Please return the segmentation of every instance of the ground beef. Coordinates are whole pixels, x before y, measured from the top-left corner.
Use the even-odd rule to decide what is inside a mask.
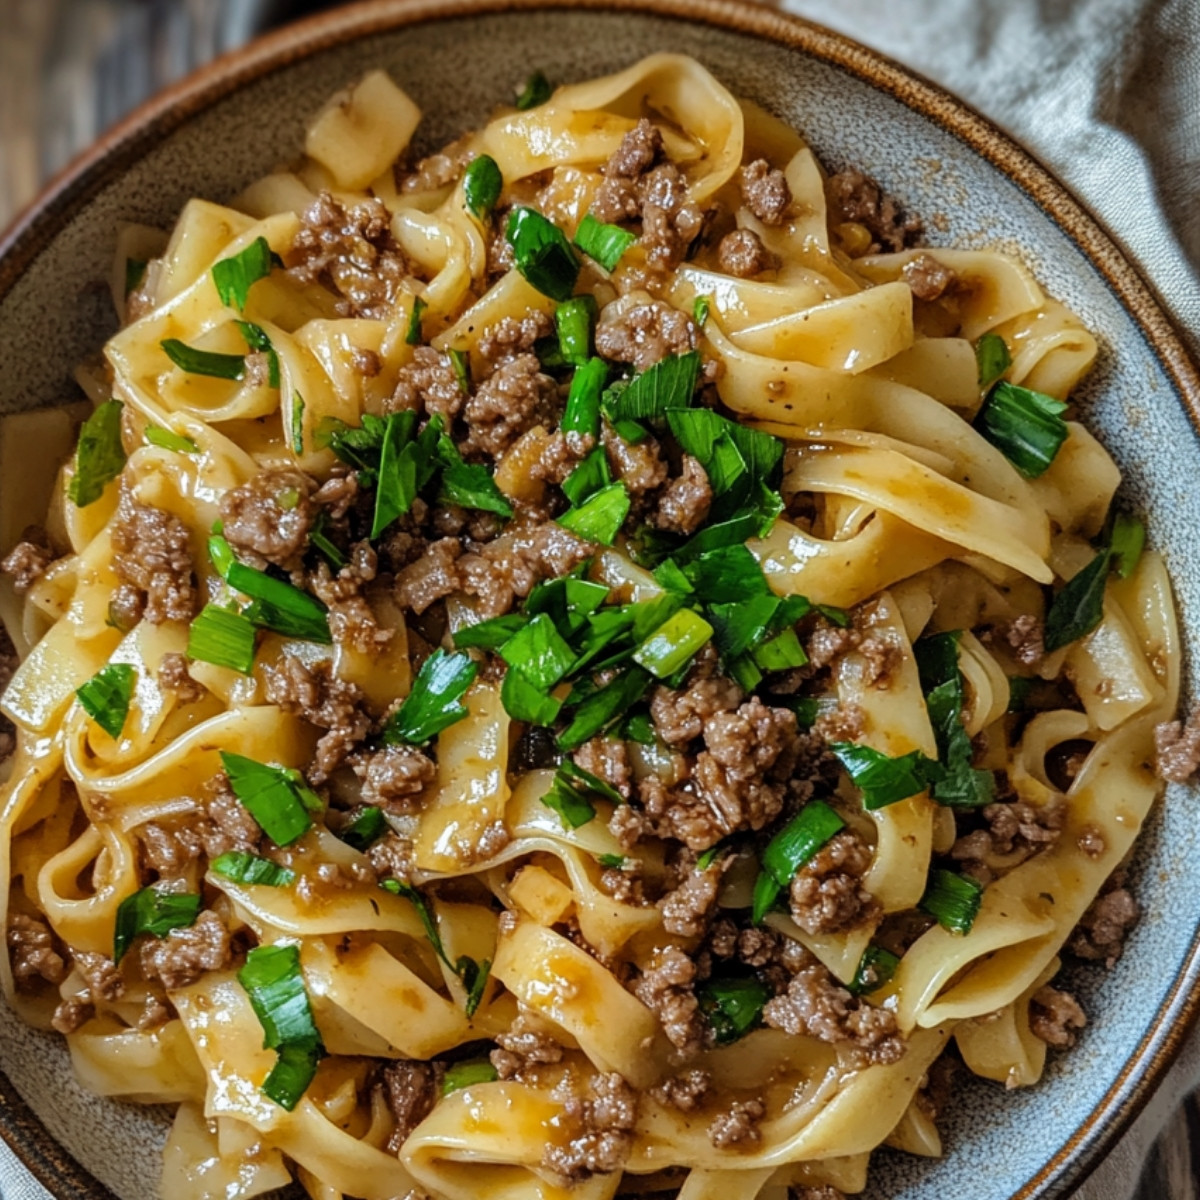
[[[117,577],[133,591],[126,598],[129,608],[153,624],[160,624],[168,620],[190,620],[195,611],[197,600],[187,527],[178,518],[162,509],[137,503],[123,488],[111,536],[115,554],[113,564]]]
[[[141,843],[143,865],[156,873],[161,880],[178,878],[190,863],[203,855],[211,859],[229,851],[255,854],[259,851],[263,835],[260,827],[233,794],[226,775],[222,772],[204,785],[201,802],[192,813],[163,822],[150,822],[136,827]]]
[[[464,138],[449,144],[439,152],[421,159],[399,185],[401,191],[408,193],[432,191],[446,187],[458,180],[467,165],[475,155],[467,146],[468,139]]]
[[[311,782],[321,783],[346,760],[349,754],[371,732],[372,720],[363,707],[364,697],[358,686],[336,677],[329,662],[319,662],[310,666],[291,654],[283,654],[275,665],[263,667],[266,700],[286,712],[299,715],[325,732],[318,741],[313,764],[309,771]]]
[[[1001,632],[1015,659],[1024,666],[1036,667],[1044,658],[1044,630],[1042,622],[1037,616],[1023,613],[1001,628]]]
[[[602,314],[595,332],[596,353],[615,362],[631,364],[641,372],[670,355],[681,355],[697,348],[698,342],[696,326],[689,316],[663,302],[654,300],[615,312],[610,305]]]
[[[379,354],[369,349],[361,348],[356,348],[353,352],[351,361],[354,369],[357,373],[365,378],[374,378],[379,374],[382,368],[382,364]]]
[[[392,640],[393,632],[380,627],[368,602],[362,593],[364,587],[376,578],[378,567],[377,554],[368,541],[363,540],[351,547],[348,563],[334,577],[327,563],[321,561],[309,580],[311,589],[328,608],[328,624],[334,641],[361,654],[376,654]]]
[[[391,878],[404,883],[409,882],[414,868],[412,841],[390,831],[385,836],[372,844],[367,851],[368,862],[380,880]]]
[[[364,317],[385,320],[408,271],[404,255],[392,235],[388,210],[379,199],[368,199],[348,209],[328,193],[321,193],[303,215],[290,256],[289,274],[302,284],[321,283],[338,293],[337,312],[343,317]]]
[[[658,441],[649,435],[638,442],[629,442],[618,434],[606,423],[602,433],[602,440],[610,467],[615,477],[623,483],[629,495],[636,500],[659,488],[667,480],[668,466],[662,456]]]
[[[831,665],[838,659],[858,647],[862,639],[862,635],[857,629],[840,627],[818,617],[810,635],[807,650],[810,665],[814,669],[819,670]]]
[[[74,1033],[95,1015],[95,1006],[85,991],[82,995],[68,998],[57,1005],[51,1020],[52,1027],[61,1034],[68,1035]]]
[[[160,688],[165,691],[174,693],[179,704],[188,704],[199,700],[205,693],[203,686],[193,679],[188,672],[186,655],[171,651],[163,656],[157,672],[157,681]]]
[[[393,745],[384,747],[368,755],[357,756],[352,762],[355,773],[362,782],[362,801],[366,804],[381,807],[387,812],[396,815],[410,814],[418,810],[416,799],[436,779],[437,769],[433,761],[415,746]]]
[[[601,222],[612,223],[637,219],[641,214],[642,203],[637,183],[651,168],[663,152],[663,142],[660,132],[648,119],[642,118],[623,138],[617,149],[602,169],[604,179],[592,201],[591,212]]]
[[[557,431],[549,436],[536,462],[530,472],[532,477],[556,485],[561,485],[579,463],[595,447],[595,438],[590,434],[582,434],[574,431],[566,433]]]
[[[394,1121],[394,1127],[387,1143],[387,1149],[397,1155],[413,1131],[432,1110],[438,1099],[443,1071],[440,1064],[415,1061],[396,1061],[382,1071],[383,1094]]]
[[[591,1080],[585,1096],[576,1095],[573,1090],[563,1094],[563,1084],[554,1092],[564,1100],[562,1117],[572,1130],[572,1136],[566,1145],[548,1143],[542,1159],[542,1167],[570,1182],[577,1182],[599,1173],[610,1173],[623,1167],[632,1148],[638,1103],[638,1093],[616,1072],[598,1074]]]
[[[866,724],[866,714],[859,705],[848,703],[818,717],[813,726],[813,734],[827,742],[857,741],[865,734]]]
[[[1161,723],[1155,727],[1156,771],[1160,778],[1174,782],[1189,782],[1200,768],[1200,709],[1191,715],[1186,724],[1176,721]]]
[[[718,265],[721,271],[739,278],[752,278],[778,267],[779,261],[766,247],[757,233],[749,229],[737,229],[725,235],[718,244],[717,255]]]
[[[248,482],[225,493],[220,502],[219,508],[225,538],[255,566],[271,563],[288,570],[296,569],[306,549],[315,511],[312,496],[314,485],[307,475],[295,468],[265,468]]]
[[[786,992],[767,1002],[763,1011],[764,1020],[771,1027],[781,1029],[794,1036],[809,1035],[845,1049],[851,1062],[857,1067],[897,1062],[904,1052],[905,1045],[898,1031],[894,1014],[853,996],[836,982],[824,966],[815,960],[799,970],[788,983]]]
[[[491,1061],[501,1079],[519,1078],[530,1066],[559,1063],[562,1059],[564,1049],[554,1038],[539,1028],[524,1015],[519,1013],[507,1032],[496,1036],[497,1048],[490,1053]]]
[[[457,537],[446,537],[430,543],[424,555],[400,572],[396,580],[396,597],[399,604],[419,615],[426,611],[432,604],[460,589],[462,584],[457,567],[457,562],[462,553],[461,543]]]
[[[740,169],[739,181],[744,201],[750,212],[764,224],[774,226],[783,224],[792,203],[792,195],[784,173],[778,169],[772,169],[766,160],[758,158]]]
[[[858,170],[851,168],[829,177],[827,188],[834,222],[853,222],[863,225],[872,236],[871,252],[882,250],[895,252],[915,244],[923,234],[923,224],[919,218],[902,212],[893,198],[883,193],[878,184]]]
[[[1140,908],[1132,894],[1124,885],[1124,875],[1119,873],[1108,881],[1101,893],[1093,902],[1072,934],[1067,947],[1071,954],[1088,961],[1102,961],[1110,970],[1122,954],[1125,938],[1140,918]]]
[[[695,664],[679,689],[675,690],[662,686],[657,687],[652,695],[650,708],[657,735],[671,746],[685,746],[700,736],[711,719],[718,714],[736,710],[743,698],[743,691],[733,680],[716,673],[717,660],[715,652],[709,653],[707,646],[697,657]]]
[[[110,1003],[122,999],[125,992],[125,985],[119,970],[111,958],[101,953],[73,950],[72,954],[75,965],[81,973],[92,1001],[102,1000]]]
[[[631,858],[626,860],[621,867],[606,868],[600,873],[599,886],[603,892],[621,903],[640,907],[646,903],[642,866],[639,860]]]
[[[694,1111],[703,1101],[711,1086],[711,1076],[707,1071],[700,1069],[693,1069],[679,1076],[672,1077],[664,1081],[653,1089],[651,1094],[659,1103],[686,1113]]]
[[[708,1135],[713,1146],[722,1150],[734,1148],[744,1149],[757,1146],[761,1141],[761,1133],[758,1126],[766,1113],[766,1107],[759,1098],[746,1101],[734,1101],[729,1108],[717,1114],[708,1126]]]
[[[610,785],[623,797],[628,799],[632,790],[632,772],[626,743],[620,738],[597,736],[579,746],[572,756],[577,765]]]
[[[12,913],[8,919],[7,942],[11,952],[12,972],[19,987],[37,979],[53,984],[61,983],[66,974],[66,964],[56,945],[56,938],[45,921],[19,913]]]
[[[57,557],[50,545],[45,531],[36,525],[24,529],[21,540],[0,563],[0,571],[13,577],[15,590],[19,594],[24,594],[45,572]]]
[[[667,483],[657,499],[657,511],[651,516],[651,523],[658,528],[687,535],[694,533],[707,518],[713,497],[712,489],[706,471],[697,459],[688,454],[683,454],[681,474]]]
[[[921,253],[904,265],[901,272],[903,280],[907,283],[916,298],[925,301],[935,301],[957,286],[958,278],[957,273],[928,253]]]
[[[1006,859],[1003,869],[1008,870],[1057,842],[1067,816],[1066,806],[1061,797],[1054,797],[1041,806],[1021,801],[999,802],[986,806],[979,814],[988,825],[961,836],[955,842],[950,852],[952,858],[964,864],[964,870],[986,884],[995,877],[989,861],[997,857]]]
[[[1077,1031],[1084,1028],[1087,1022],[1085,1013],[1074,996],[1070,993],[1048,986],[1043,986],[1033,995],[1030,1006],[1030,1030],[1047,1045],[1056,1048],[1071,1048],[1077,1043]]]
[[[615,808],[609,820],[608,827],[622,849],[627,851],[632,850],[648,831],[647,822],[642,812],[629,805],[623,805]]]
[[[554,333],[553,319],[543,311],[528,309],[521,318],[505,317],[495,324],[485,328],[480,335],[476,348],[481,356],[494,366],[506,359],[532,352],[538,340]]]
[[[1103,857],[1107,848],[1107,843],[1102,831],[1094,825],[1086,824],[1080,831],[1077,837],[1077,844],[1080,850],[1090,859],[1097,860]]]
[[[556,423],[559,404],[557,387],[553,379],[541,372],[540,362],[535,355],[526,353],[505,359],[466,402],[462,415],[467,427],[467,437],[462,447],[464,454],[485,454],[498,459],[524,433],[538,424],[549,425]]]
[[[812,936],[835,933],[877,920],[881,908],[863,885],[863,877],[870,868],[873,858],[871,850],[855,832],[844,830],[833,837],[797,873],[790,884],[789,901],[791,914],[797,925]]]
[[[385,406],[389,412],[413,410],[428,416],[439,415],[448,429],[461,411],[467,399],[467,394],[459,380],[450,356],[440,352],[429,346],[419,346],[414,349],[412,361],[400,369],[393,395]]]
[[[141,949],[141,965],[143,973],[148,979],[159,979],[168,991],[185,987],[199,979],[204,972],[223,968],[229,963],[231,956],[230,933],[218,915],[210,910],[201,912],[192,927],[172,929],[163,939],[151,937],[143,941]]]
[[[665,895],[659,902],[658,906],[662,913],[664,928],[670,933],[684,937],[697,937],[704,933],[716,904],[717,897],[723,873],[723,864],[715,861],[705,869],[691,871],[679,886]]]
[[[668,946],[656,951],[633,986],[632,991],[658,1018],[669,1041],[686,1055],[696,1054],[703,1046],[707,1028],[693,989],[697,980],[696,963],[678,947]]]

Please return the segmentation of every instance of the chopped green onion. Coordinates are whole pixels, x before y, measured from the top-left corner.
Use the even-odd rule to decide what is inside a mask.
[[[774,480],[784,454],[784,444],[782,440],[764,432],[740,425],[705,408],[688,409],[676,408],[666,413],[670,428],[683,449],[704,464],[715,495],[733,491],[744,475],[749,481],[769,484]]]
[[[445,1097],[456,1091],[478,1084],[497,1081],[499,1077],[496,1069],[488,1059],[473,1059],[456,1063],[447,1068],[441,1084],[441,1095]]]
[[[701,873],[707,870],[720,858],[733,849],[735,839],[731,836],[723,839],[707,849],[697,857],[695,865],[696,871]]]
[[[693,305],[693,320],[697,327],[702,328],[706,322],[709,316],[711,304],[710,297],[706,295],[698,295],[695,299]]]
[[[453,440],[441,434],[438,443],[437,455],[442,467],[440,486],[440,498],[445,502],[480,511],[489,511],[505,518],[513,516],[511,504],[499,489],[487,467],[480,463],[466,463]]]
[[[691,405],[701,366],[699,351],[690,351],[684,354],[668,356],[634,377],[626,387],[615,393],[611,389],[605,395],[605,406],[611,421],[665,418],[670,409],[686,409]]]
[[[469,393],[471,385],[470,360],[467,352],[458,348],[451,348],[447,351],[460,389],[465,393]]]
[[[669,677],[686,664],[712,637],[713,627],[692,609],[679,610],[645,640],[641,644],[633,654],[633,660],[662,680]]]
[[[101,498],[108,483],[120,474],[126,462],[126,456],[121,442],[122,402],[115,400],[102,402],[82,425],[76,452],[75,469],[69,485],[68,496],[77,507],[86,507]]]
[[[899,757],[891,757],[869,746],[848,742],[838,742],[829,744],[829,749],[841,762],[853,782],[861,791],[864,809],[873,811],[897,802],[926,790],[927,784],[923,771],[925,758],[918,749]]]
[[[1127,579],[1132,575],[1137,566],[1144,548],[1146,537],[1145,527],[1138,519],[1123,512],[1118,512],[1114,518],[1109,543],[1114,559],[1114,567],[1120,578]]]
[[[255,654],[256,630],[250,619],[240,614],[209,602],[190,625],[187,652],[188,658],[232,669],[246,675],[252,672]]]
[[[235,381],[243,380],[245,373],[245,356],[205,351],[189,346],[180,339],[164,339],[160,344],[162,349],[175,366],[187,373]]]
[[[481,221],[486,219],[491,212],[500,196],[503,186],[503,178],[498,164],[489,155],[478,155],[468,164],[463,177],[463,187],[466,204],[470,212]]]
[[[572,505],[581,505],[591,496],[611,484],[612,480],[606,452],[602,446],[597,446],[585,456],[563,482],[561,486],[564,494]]]
[[[569,393],[560,427],[563,433],[576,432],[596,437],[600,435],[600,398],[608,373],[607,363],[601,358],[593,357],[577,368],[572,378]]]
[[[596,811],[590,799],[569,781],[557,774],[551,788],[540,798],[543,805],[557,813],[564,824],[564,828],[577,829],[591,822],[596,817]]]
[[[482,1000],[483,994],[490,974],[491,960],[485,959],[478,963],[468,956],[460,956],[455,965],[455,969],[467,993],[464,1005],[464,1013],[468,1019],[474,1016]]]
[[[558,770],[558,774],[563,778],[574,781],[586,789],[600,795],[616,804],[623,804],[623,798],[616,788],[602,779],[581,767],[568,757],[564,759]]]
[[[197,894],[169,892],[152,886],[141,889],[123,900],[118,907],[115,921],[113,961],[119,963],[135,939],[142,934],[150,934],[158,938],[166,936],[172,929],[189,927],[194,924],[202,905],[202,897]]]
[[[268,366],[268,386],[277,389],[280,385],[280,368],[278,356],[266,332],[259,326],[253,323],[241,320],[234,321],[250,349],[266,354]]]
[[[276,887],[288,886],[295,881],[295,872],[270,860],[241,851],[227,851],[211,861],[210,869],[217,874],[236,883]]]
[[[322,509],[318,514],[317,519],[310,532],[309,539],[311,546],[322,554],[335,572],[339,571],[347,565],[348,560],[342,552],[327,536],[324,531],[328,520],[328,510]]]
[[[885,986],[891,981],[900,962],[899,957],[882,947],[872,943],[868,945],[861,958],[853,980],[845,987],[854,996],[867,995]]]
[[[753,977],[737,978],[712,978],[699,985],[696,990],[701,1009],[707,1017],[718,1045],[727,1045],[738,1040],[760,1024],[764,1006],[771,994],[765,984]]]
[[[631,500],[623,483],[617,481],[594,493],[580,505],[574,506],[557,518],[557,523],[586,540],[611,546],[631,507]]]
[[[627,860],[624,855],[614,854],[601,854],[597,860],[599,865],[605,869],[623,869]]]
[[[135,669],[131,664],[109,663],[75,691],[81,708],[114,740],[119,738],[124,727],[131,701],[136,675]]]
[[[593,330],[597,314],[597,304],[593,295],[587,294],[573,297],[558,306],[555,315],[556,329],[564,362],[578,367],[585,365],[592,353]]]
[[[803,866],[832,838],[845,827],[845,823],[833,808],[824,801],[814,800],[808,803],[783,829],[772,838],[763,852],[761,862],[764,871],[783,887],[787,887],[799,869]]]
[[[808,663],[808,658],[800,644],[795,629],[787,629],[752,650],[752,657],[756,666],[763,671],[781,671],[800,667]]]
[[[290,845],[308,831],[312,824],[310,810],[312,793],[308,791],[298,773],[291,769],[267,765],[231,752],[220,751],[220,757],[233,793],[267,835],[279,846]]]
[[[589,617],[606,601],[610,589],[604,584],[591,582],[572,573],[568,575],[540,582],[530,592],[523,609],[531,616],[541,612],[549,614],[557,627],[570,638],[587,626]]]
[[[1047,653],[1051,653],[1087,635],[1100,624],[1103,617],[1103,602],[1112,551],[1106,548],[1100,551],[1092,561],[1070,579],[1054,597],[1046,614],[1044,629],[1044,648]]]
[[[465,653],[447,653],[439,647],[422,665],[405,700],[388,721],[383,732],[383,741],[388,744],[404,743],[420,746],[468,714],[468,709],[462,702],[478,671],[478,665]]]
[[[768,912],[779,906],[780,898],[784,889],[769,872],[761,871],[757,877],[752,891],[752,923],[757,926],[761,924]]]
[[[501,687],[501,700],[506,712],[513,719],[541,726],[548,726],[554,723],[562,707],[561,701],[550,695],[543,689],[534,684],[519,670],[511,669],[505,674]]]
[[[189,437],[178,434],[170,430],[154,425],[148,425],[145,429],[143,435],[146,442],[159,448],[179,453],[194,454],[199,453],[199,448],[196,442]]]
[[[338,831],[338,838],[362,853],[388,830],[388,825],[382,810],[375,806],[367,806],[360,810],[355,817]]]
[[[575,245],[601,265],[606,271],[613,272],[623,255],[637,239],[636,235],[614,224],[602,223],[590,211],[583,218],[579,225],[574,239]]]
[[[298,390],[294,390],[291,420],[291,436],[293,452],[297,455],[302,455],[304,450],[303,431],[303,423],[305,407],[304,398]]]
[[[127,297],[139,287],[145,276],[148,263],[144,260],[126,258],[125,265],[124,297]]]
[[[589,695],[576,707],[573,718],[556,740],[559,748],[566,751],[573,750],[600,732],[641,699],[649,689],[654,677],[641,668],[634,666],[626,669],[614,679]]]
[[[564,302],[571,297],[579,271],[579,261],[564,233],[537,210],[521,206],[511,211],[506,230],[506,238],[512,248],[517,269],[532,286],[552,299]]]
[[[709,604],[733,604],[758,594],[770,595],[769,585],[758,561],[743,542],[708,550],[681,566],[698,598]]]
[[[1030,677],[1010,676],[1008,680],[1010,692],[1010,697],[1006,712],[1015,713],[1023,711],[1028,705],[1030,696],[1037,680]]]
[[[1038,477],[1048,469],[1068,435],[1068,428],[1061,415],[1069,406],[1050,396],[1005,382],[1000,382],[993,387],[976,419],[976,429],[1003,453],[1022,475],[1028,478]]]
[[[997,334],[990,332],[983,335],[976,344],[975,350],[978,372],[979,387],[985,390],[1001,378],[1011,365],[1012,361],[1010,353],[1004,339]]]
[[[550,617],[543,613],[537,615],[509,639],[500,649],[500,655],[513,668],[521,672],[531,684],[542,690],[547,690],[555,685],[570,669],[575,660],[575,654],[560,635]]]
[[[426,301],[418,296],[414,296],[406,333],[406,344],[413,346],[419,345],[422,338],[422,315],[427,306]]]
[[[299,947],[293,945],[260,945],[249,951],[245,965],[238,971],[237,978],[249,997],[253,1009],[264,1031],[264,1048],[277,1050],[278,1060],[262,1085],[262,1092],[287,1111],[292,1111],[310,1084],[325,1050],[316,1024],[300,965]]]
[[[271,249],[265,237],[260,236],[238,253],[215,263],[211,270],[211,275],[222,304],[226,307],[233,307],[242,312],[247,304],[250,288],[254,283],[270,274],[273,265]]]
[[[383,437],[379,462],[376,498],[371,535],[372,540],[378,539],[397,518],[409,511],[418,491],[417,467],[414,455],[406,452],[414,444],[411,440],[411,432],[417,414],[409,410],[389,415]]]
[[[488,650],[497,651],[527,624],[529,619],[526,615],[519,613],[511,613],[499,617],[491,618],[459,630],[452,635],[456,649],[478,648]]]
[[[548,101],[553,93],[553,88],[544,73],[540,70],[535,70],[528,77],[515,102],[517,109],[523,111],[540,106]]]
[[[974,878],[942,869],[936,869],[931,872],[926,891],[918,906],[937,920],[942,927],[953,933],[966,934],[970,932],[979,910],[984,887]]]

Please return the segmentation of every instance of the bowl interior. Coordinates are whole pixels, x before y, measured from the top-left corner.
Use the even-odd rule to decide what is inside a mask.
[[[1125,475],[1125,499],[1148,516],[1151,540],[1167,552],[1188,643],[1200,632],[1200,576],[1186,568],[1200,556],[1200,449],[1177,390],[1160,359],[1104,277],[1056,220],[976,150],[938,124],[857,75],[798,48],[734,29],[647,12],[549,9],[442,18],[365,36],[277,66],[204,107],[162,137],[147,129],[145,155],[113,172],[67,220],[0,301],[0,413],[76,400],[69,372],[115,328],[105,287],[114,237],[121,223],[135,221],[168,228],[188,197],[224,200],[300,148],[306,120],[329,94],[370,67],[385,67],[425,110],[418,141],[428,149],[478,123],[535,66],[559,82],[617,70],[652,50],[692,53],[738,94],[752,98],[799,128],[829,167],[857,164],[924,217],[933,243],[996,247],[1022,257],[1051,293],[1077,310],[1101,342],[1101,358],[1081,394],[1084,418],[1114,454]],[[957,1194],[980,1200],[1064,1194],[1086,1165],[1183,1007],[1192,973],[1192,943],[1200,916],[1200,837],[1191,797],[1174,789],[1156,812],[1137,849],[1133,879],[1146,914],[1115,970],[1079,969],[1071,980],[1092,1019],[1079,1047],[1052,1059],[1043,1085],[1015,1094],[977,1080],[960,1087],[944,1128],[948,1157],[939,1163],[883,1151],[874,1164],[868,1198],[914,1200]],[[67,1151],[123,1200],[156,1195],[163,1113],[94,1099],[74,1085],[62,1040],[30,1031],[0,1007],[0,1061],[23,1097]]]

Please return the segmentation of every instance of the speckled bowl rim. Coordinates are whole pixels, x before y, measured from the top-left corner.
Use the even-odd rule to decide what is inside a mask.
[[[517,12],[594,9],[669,18],[763,38],[831,65],[890,96],[960,140],[1020,187],[1092,263],[1135,323],[1181,398],[1194,428],[1200,433],[1200,373],[1151,285],[1124,255],[1100,221],[1038,160],[970,106],[897,62],[809,21],[740,0],[440,0],[366,0],[289,25],[219,59],[143,104],[52,180],[0,237],[0,300],[68,222],[121,172],[180,126],[246,84],[317,53],[360,38],[433,21]],[[1194,936],[1183,967],[1137,1047],[1095,1110],[1011,1200],[1037,1200],[1084,1181],[1146,1105],[1200,1013],[1200,931]],[[27,1168],[59,1200],[116,1200],[112,1193],[62,1149],[0,1070],[0,1134]]]

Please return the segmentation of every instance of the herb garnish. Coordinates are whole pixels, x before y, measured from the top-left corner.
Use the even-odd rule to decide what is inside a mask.
[[[260,236],[241,251],[231,257],[217,261],[211,269],[211,275],[222,304],[227,307],[235,307],[239,312],[245,310],[251,285],[270,274],[274,257],[265,237]]]
[[[128,714],[136,676],[135,668],[131,664],[111,663],[101,669],[89,680],[76,690],[76,695],[82,708],[111,738],[119,739]]]
[[[1003,381],[994,385],[976,419],[976,429],[1003,453],[1022,475],[1028,478],[1038,477],[1048,469],[1068,435],[1068,428],[1061,415],[1069,405],[1047,395]]]
[[[478,671],[478,665],[465,653],[447,653],[439,647],[424,662],[414,680],[409,694],[384,727],[383,739],[386,744],[424,745],[444,729],[460,720],[469,713],[462,701]]]
[[[575,245],[609,272],[613,271],[628,248],[637,240],[636,235],[616,225],[603,223],[589,212],[583,218],[578,227],[574,240]]]
[[[220,757],[233,793],[267,835],[279,846],[291,845],[312,827],[312,812],[322,809],[322,802],[307,786],[298,770],[263,764],[244,756],[220,750]]]
[[[241,851],[227,851],[211,861],[210,869],[218,875],[239,884],[279,887],[289,886],[295,879],[294,871],[261,857]]]
[[[188,658],[232,669],[246,675],[252,672],[255,653],[256,629],[252,622],[242,614],[209,602],[191,623],[187,651]]]
[[[194,924],[202,905],[201,895],[170,892],[151,886],[142,889],[122,901],[118,907],[115,923],[113,961],[119,963],[136,938],[143,934],[150,934],[158,938],[165,937],[172,929],[188,927]]]
[[[529,207],[518,207],[511,211],[506,230],[506,239],[512,248],[517,269],[532,286],[555,301],[566,301],[571,297],[580,268],[579,260],[565,234],[537,210]]]
[[[481,221],[486,219],[494,207],[501,193],[503,186],[502,174],[498,165],[489,155],[480,155],[471,160],[464,173],[463,182],[464,196],[467,207],[472,214]]]
[[[119,475],[124,468],[126,457],[121,440],[121,423],[123,404],[115,399],[101,403],[82,425],[75,457],[75,467],[68,490],[69,499],[78,507],[83,508],[100,499],[108,483]]]

